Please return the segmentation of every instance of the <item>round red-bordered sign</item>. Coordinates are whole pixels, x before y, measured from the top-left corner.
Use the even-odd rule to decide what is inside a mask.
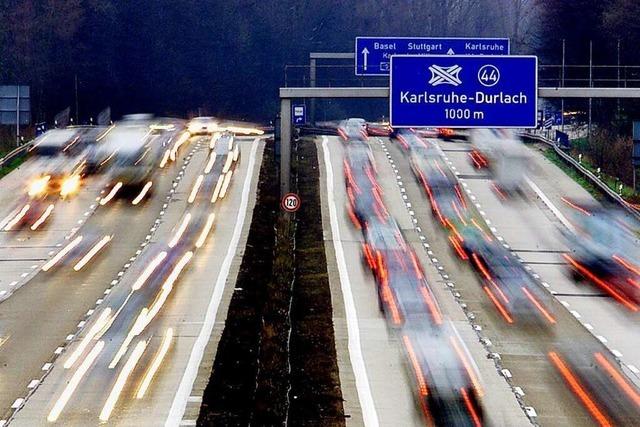
[[[300,208],[301,202],[299,196],[295,193],[288,193],[283,196],[281,202],[281,208],[287,212],[296,212]]]

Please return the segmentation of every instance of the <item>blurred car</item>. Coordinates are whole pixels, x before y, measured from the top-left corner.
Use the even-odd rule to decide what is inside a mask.
[[[539,323],[551,325],[556,323],[552,300],[548,293],[542,289],[530,274],[513,254],[498,241],[494,239],[474,221],[472,224],[453,226],[450,238],[451,242],[459,256],[464,259],[469,259],[483,281],[483,289],[491,301],[507,323],[521,322],[526,323]]]
[[[629,426],[640,425],[640,391],[635,383],[629,379],[620,367],[620,363],[611,357],[608,350],[599,343],[572,340],[548,353],[549,360],[559,373],[569,388],[598,425],[605,426]]]
[[[428,425],[447,426],[462,426],[477,427],[483,425],[484,413],[481,403],[482,391],[478,371],[466,347],[460,339],[452,324],[446,322],[438,327],[430,327],[424,322],[410,322],[402,329],[402,342],[411,370],[411,376],[417,392],[416,397],[425,417]]]
[[[29,150],[30,154],[37,157],[53,157],[59,155],[64,155],[73,156],[78,154],[82,149],[77,148],[80,140],[81,128],[75,127],[68,127],[70,128],[54,129],[50,130],[38,137],[34,142],[32,146]]]
[[[457,179],[448,167],[438,151],[432,148],[413,146],[410,152],[410,164],[414,174],[422,185],[429,199],[433,212],[443,226],[447,227],[456,222],[460,221],[464,222],[469,215],[466,203],[459,186]]]
[[[343,139],[344,141],[355,140],[359,140],[366,141],[368,138],[367,129],[367,125],[365,120],[360,118],[350,118],[346,120],[339,123],[337,130],[339,134]]]
[[[397,327],[412,319],[417,318],[433,324],[438,325],[442,323],[442,315],[435,298],[427,284],[422,268],[415,253],[407,244],[395,220],[391,218],[384,221],[371,220],[364,231],[363,256],[374,275],[377,287],[379,307],[385,315],[392,326]]]
[[[158,135],[153,133],[146,121],[136,121],[129,120],[117,124],[100,145],[99,152],[95,155],[108,161],[107,175],[113,185],[119,184],[126,189],[137,190],[143,187],[150,179],[153,172],[158,164],[164,150],[161,139]]]
[[[604,208],[600,206],[584,207],[572,204],[575,208],[573,218],[574,232],[563,230],[570,252],[563,254],[575,279],[586,278],[632,311],[638,311],[640,307],[640,239],[635,226],[623,213],[610,208]]]
[[[385,137],[391,135],[391,129],[388,123],[366,123],[366,131],[368,135]]]
[[[494,182],[498,189],[507,193],[517,191],[523,183],[529,165],[527,149],[522,141],[512,129],[474,129],[470,136],[473,147],[469,157],[476,168],[487,168],[491,171]]]
[[[211,117],[197,117],[190,120],[187,126],[187,129],[191,135],[211,135],[218,130],[218,122],[215,118]]]
[[[353,141],[346,145],[345,159],[343,163],[347,195],[349,203],[347,207],[349,216],[356,227],[361,228],[374,216],[383,221],[389,216],[382,200],[381,193],[381,189],[376,179],[376,170],[373,155],[369,146],[365,143],[361,141]]]

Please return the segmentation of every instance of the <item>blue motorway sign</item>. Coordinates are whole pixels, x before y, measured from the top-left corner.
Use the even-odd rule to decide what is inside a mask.
[[[299,105],[293,105],[292,108],[292,116],[293,124],[296,125],[301,125],[306,123],[306,107],[303,103]]]
[[[390,92],[390,121],[392,127],[505,128],[536,128],[537,108],[537,56],[498,56],[398,55],[391,57]]]
[[[509,55],[510,51],[509,38],[450,38],[428,37],[357,37],[355,44],[355,74],[362,76],[372,76],[389,75],[390,65],[390,56],[395,55],[434,55],[438,54],[457,55]]]

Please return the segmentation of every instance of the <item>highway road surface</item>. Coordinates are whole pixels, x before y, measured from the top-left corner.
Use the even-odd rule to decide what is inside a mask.
[[[344,154],[343,141],[337,137],[317,138],[321,179],[322,211],[325,233],[328,269],[333,301],[337,352],[345,411],[349,425],[424,425],[424,418],[414,397],[408,368],[405,364],[398,338],[388,329],[384,317],[379,310],[374,278],[364,264],[361,251],[362,235],[352,224],[347,214],[347,199],[342,165]],[[465,314],[448,289],[450,280],[442,278],[438,266],[434,265],[409,212],[415,210],[404,199],[393,169],[381,146],[374,138],[369,142],[373,150],[378,170],[378,180],[383,188],[384,200],[391,214],[398,222],[406,237],[415,249],[426,273],[428,282],[436,292],[444,313],[453,320],[463,341],[469,349],[479,369],[485,391],[484,405],[486,418],[496,425],[529,425],[528,420],[511,390],[487,355]],[[413,202],[416,207],[426,199],[421,199]]]
[[[76,197],[58,203],[67,215],[55,215],[46,229],[2,236],[4,248],[22,235],[49,249],[28,265],[29,280],[2,304],[0,386],[0,402],[5,420],[11,420],[12,425],[97,425],[103,422],[120,425],[178,425],[184,420],[188,424],[197,418],[202,392],[207,382],[230,296],[248,232],[263,147],[262,139],[237,138],[238,154],[220,152],[213,161],[208,137],[195,137],[182,147],[176,163],[170,163],[156,173],[149,197],[135,206],[127,199],[117,197],[100,206],[110,190],[98,179],[90,180]],[[60,261],[46,271],[41,267],[77,236],[88,236],[90,232],[112,237],[108,244],[84,266],[74,272],[74,264]],[[22,178],[16,171],[3,180],[18,186]],[[3,270],[0,287],[10,279],[9,272]],[[78,228],[73,236],[64,240],[73,228]],[[0,198],[11,198],[4,191],[4,186]]]

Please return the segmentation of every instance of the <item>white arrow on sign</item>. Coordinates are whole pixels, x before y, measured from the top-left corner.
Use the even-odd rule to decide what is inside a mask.
[[[367,65],[367,60],[369,52],[367,48],[366,47],[362,50],[361,54],[362,53],[364,57],[364,61],[363,68],[366,72],[367,68],[368,64]]]
[[[447,55],[454,55],[455,53],[451,47],[447,52]]]

